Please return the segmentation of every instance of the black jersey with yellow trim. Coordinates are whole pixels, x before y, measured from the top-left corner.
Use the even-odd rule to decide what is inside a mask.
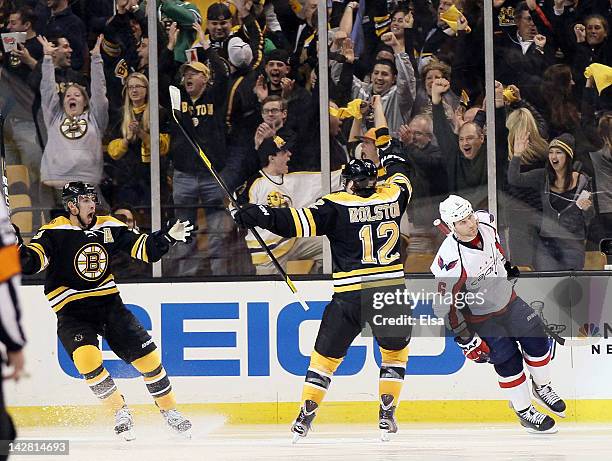
[[[132,258],[147,262],[156,262],[169,250],[169,245],[161,233],[149,234],[139,234],[132,231],[122,222],[111,216],[97,216],[86,230],[72,224],[67,217],[61,216],[41,227],[28,245],[20,247],[20,257],[24,274],[32,274],[47,269],[45,284],[45,293],[56,313],[70,302],[86,298],[103,296],[118,293],[110,267],[111,258],[121,251],[129,253]]]
[[[254,216],[259,226],[286,237],[308,237],[325,234],[330,240],[333,266],[334,292],[340,293],[374,287],[404,284],[403,266],[400,255],[400,220],[409,202],[412,191],[410,182],[404,172],[404,168],[400,163],[387,166],[388,179],[376,186],[376,192],[366,198],[345,192],[338,192],[326,195],[309,208],[273,208],[259,205],[260,212]]]

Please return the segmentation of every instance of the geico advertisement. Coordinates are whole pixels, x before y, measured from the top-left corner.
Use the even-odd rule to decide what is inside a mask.
[[[297,282],[300,295],[311,308],[306,312],[281,282],[262,282],[242,282],[159,284],[124,284],[119,286],[123,301],[149,331],[161,351],[163,363],[181,401],[186,403],[248,401],[297,401],[323,311],[332,294],[331,281]],[[441,327],[431,326],[435,319],[430,302],[424,297],[414,304],[413,317],[436,333],[425,333],[417,328],[411,342],[404,395],[409,399],[501,399],[493,366],[471,363],[465,359],[451,337],[440,335]],[[26,357],[31,378],[18,385],[11,400],[12,405],[92,403],[93,399],[74,366],[56,336],[55,320],[40,286],[28,286],[21,289],[25,330],[29,341]],[[328,396],[330,400],[368,400],[376,395],[380,353],[373,337],[358,336],[338,370]],[[562,377],[560,389],[572,394],[603,397],[612,392],[607,388],[576,380],[572,368],[572,356],[568,348],[556,347],[552,377]],[[148,403],[148,397],[140,376],[133,367],[119,360],[102,340],[105,366],[134,403]],[[553,305],[546,293],[554,292],[556,281],[552,279],[523,279],[520,292],[528,303],[536,301],[535,307],[546,312]],[[607,356],[593,354],[586,348],[576,348],[581,359],[581,373],[589,373],[591,366],[600,376],[610,374]],[[407,287],[415,294],[429,289],[431,280],[410,280]],[[41,392],[40,381],[45,383],[45,392]]]

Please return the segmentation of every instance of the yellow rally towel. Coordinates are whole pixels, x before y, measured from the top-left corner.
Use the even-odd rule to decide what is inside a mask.
[[[593,77],[597,89],[599,94],[606,88],[612,84],[612,67],[597,63],[593,63],[586,68],[584,72],[585,78]]]
[[[503,91],[503,99],[509,103],[512,103],[518,101],[518,97],[512,89],[508,87],[505,87]]]
[[[468,108],[470,101],[469,95],[467,93],[463,88],[461,91],[460,100],[460,104],[464,106],[466,108]]]
[[[454,32],[457,32],[457,23],[460,16],[463,14],[453,5],[445,12],[440,16],[440,19],[447,23]],[[468,25],[464,32],[470,33],[471,29]]]
[[[355,99],[348,103],[347,107],[343,107],[336,109],[330,107],[329,111],[331,116],[335,116],[341,119],[352,118],[361,119],[362,117],[360,110],[361,103],[364,102],[360,99]]]

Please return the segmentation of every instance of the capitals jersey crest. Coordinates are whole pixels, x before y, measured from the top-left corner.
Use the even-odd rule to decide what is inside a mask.
[[[439,254],[438,259],[438,265],[441,270],[444,270],[449,271],[453,269],[455,267],[459,260],[457,259],[446,264],[444,262],[443,258]]]

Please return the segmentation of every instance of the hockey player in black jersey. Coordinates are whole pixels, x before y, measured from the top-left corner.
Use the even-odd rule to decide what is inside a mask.
[[[411,185],[405,173],[405,162],[390,152],[390,139],[380,101],[375,102],[376,141],[382,163],[387,171],[387,180],[377,185],[377,167],[369,160],[352,159],[343,169],[344,191],[328,194],[308,208],[274,208],[262,205],[249,205],[233,212],[234,218],[239,226],[247,227],[258,226],[285,237],[308,237],[325,234],[330,241],[333,265],[334,295],[325,309],[304,383],[300,413],[293,424],[294,441],[306,436],[317,411],[331,382],[332,376],[342,361],[355,337],[360,333],[365,322],[369,323],[380,347],[382,358],[379,386],[380,407],[379,424],[384,439],[391,433],[398,432],[395,416],[406,367],[410,332],[407,327],[401,335],[385,336],[367,318],[363,318],[362,304],[372,290],[405,288],[403,265],[400,256],[399,223],[411,197]]]
[[[62,200],[67,213],[42,226],[29,244],[25,245],[20,237],[20,258],[24,274],[32,274],[47,269],[44,292],[57,316],[57,333],[65,349],[95,395],[115,412],[115,432],[126,440],[133,440],[133,417],[109,373],[104,367],[99,342],[99,336],[105,338],[112,350],[124,361],[131,364],[143,375],[146,386],[168,425],[174,431],[188,436],[192,423],[176,410],[176,402],[169,379],[161,363],[160,354],[150,335],[123,303],[110,269],[110,261],[118,251],[128,252],[133,258],[146,262],[156,262],[178,241],[185,242],[194,228],[190,223],[177,221],[169,230],[148,235],[131,232],[124,223],[111,216],[96,216],[97,195],[93,186],[80,182],[70,182],[63,187]]]

